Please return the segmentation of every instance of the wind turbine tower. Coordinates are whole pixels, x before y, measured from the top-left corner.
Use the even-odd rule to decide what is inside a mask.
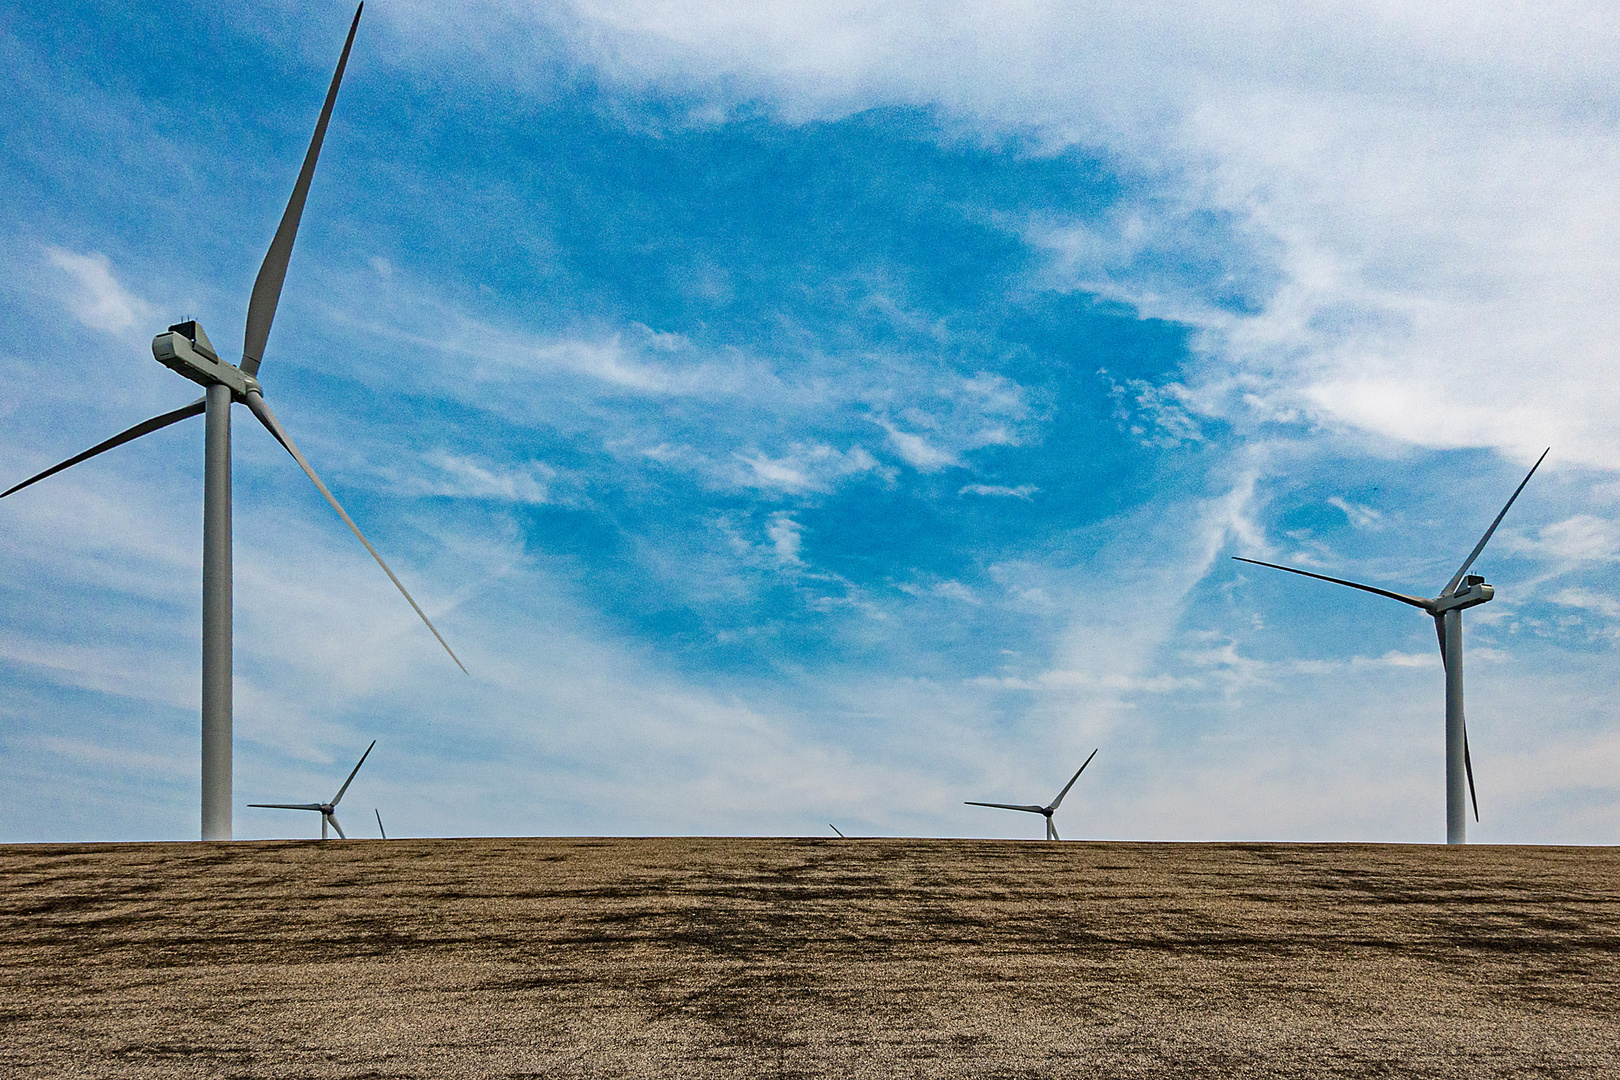
[[[1069,791],[1100,748],[1092,752],[1051,804],[1044,806],[1035,805],[1005,804],[967,801],[963,804],[1042,814],[1045,818],[1046,838],[1052,840],[1061,840],[1053,821],[1053,815]]]
[[[328,823],[338,834],[341,839],[347,839],[335,816],[335,809],[355,776],[375,745],[377,740],[373,740],[332,800],[327,803],[295,804],[247,804],[251,807],[260,808],[277,808],[301,810],[317,812],[321,813],[321,840],[328,839]],[[380,811],[376,817],[381,831]]]
[[[1463,610],[1491,601],[1496,591],[1482,576],[1467,574],[1508,511],[1549,452],[1549,447],[1537,460],[1466,559],[1436,598],[1422,598],[1295,568],[1236,556],[1237,560],[1349,587],[1393,599],[1423,610],[1433,618],[1445,672],[1446,706],[1445,744],[1447,844],[1466,844],[1466,811],[1471,801],[1476,822],[1479,818],[1465,724],[1463,680]]]
[[[238,366],[221,359],[196,321],[176,324],[153,339],[152,350],[158,362],[205,389],[203,398],[137,425],[0,493],[2,499],[62,470],[138,438],[199,414],[205,416],[201,737],[201,837],[205,840],[229,840],[232,835],[232,561],[230,415],[232,403],[243,403],[298,464],[388,576],[459,667],[466,670],[435,627],[312,468],[266,403],[257,379],[311,181],[363,9],[363,2],[357,9],[291,197],[258,274],[248,303],[242,360]]]

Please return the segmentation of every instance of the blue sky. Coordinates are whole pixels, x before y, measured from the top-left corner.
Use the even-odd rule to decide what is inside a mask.
[[[260,375],[277,414],[468,664],[458,672],[282,450],[236,411],[236,835],[307,836],[309,821],[241,804],[326,797],[371,738],[379,745],[343,804],[357,833],[377,806],[395,834],[824,834],[1039,836],[1023,819],[961,802],[1047,800],[1093,747],[1102,749],[1058,816],[1065,837],[1436,841],[1442,836],[1442,678],[1429,620],[1396,604],[1231,562],[1238,553],[1431,595],[1443,584],[1544,445],[1554,450],[1479,564],[1499,598],[1468,616],[1469,724],[1486,842],[1612,843],[1620,833],[1620,734],[1612,698],[1620,617],[1620,390],[1611,375],[1620,334],[1620,113],[1612,23],[1575,4],[1530,16],[1463,5],[1257,6],[1238,16],[1213,5],[869,4],[399,3],[376,0],[364,16]],[[234,358],[250,286],[289,191],[352,11],[290,2],[0,9],[0,48],[16,89],[1,101],[0,473],[21,478],[193,395],[150,357],[150,337],[190,315]],[[188,838],[196,833],[202,425],[193,420],[0,502],[0,840]]]

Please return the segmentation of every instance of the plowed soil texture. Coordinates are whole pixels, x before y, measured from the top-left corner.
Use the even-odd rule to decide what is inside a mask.
[[[1620,848],[665,838],[659,839],[507,839],[0,846],[0,1075],[62,1077],[1336,1077],[1620,1077]]]

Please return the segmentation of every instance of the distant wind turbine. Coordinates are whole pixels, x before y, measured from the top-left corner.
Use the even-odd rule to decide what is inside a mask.
[[[1042,814],[1046,821],[1046,838],[1052,840],[1061,840],[1053,822],[1053,815],[1082,772],[1098,752],[1099,748],[1094,750],[1049,806],[1006,804],[966,801],[966,805],[981,806]]]
[[[380,815],[380,810],[374,808],[374,812],[379,826],[379,829],[382,839],[386,840],[387,836]]]
[[[847,838],[836,826],[829,823],[829,827],[841,838]]]
[[[1476,822],[1479,818],[1466,731],[1464,710],[1462,610],[1488,602],[1494,597],[1494,589],[1482,576],[1467,574],[1512,505],[1549,452],[1545,449],[1466,559],[1436,598],[1427,599],[1281,565],[1240,557],[1234,559],[1337,584],[1390,598],[1423,610],[1434,619],[1446,680],[1446,717],[1445,740],[1447,844],[1466,843],[1466,803],[1464,799],[1465,778],[1468,801],[1472,803]]]
[[[319,812],[321,816],[321,839],[328,839],[327,827],[329,822],[341,838],[347,839],[335,816],[335,808],[376,743],[374,739],[331,801],[327,803],[295,804],[247,804],[251,807],[291,809]],[[377,819],[381,829],[380,812]]]
[[[290,454],[403,595],[459,667],[461,663],[429,619],[312,468],[268,406],[256,376],[263,357],[305,202],[364,4],[357,9],[295,186],[253,287],[247,311],[243,355],[239,367],[221,359],[196,321],[178,323],[153,339],[152,350],[157,361],[206,389],[204,398],[141,423],[0,493],[1,499],[87,459],[198,414],[206,416],[203,551],[203,633],[201,716],[201,838],[226,841],[232,837],[232,567],[230,405],[242,402]]]

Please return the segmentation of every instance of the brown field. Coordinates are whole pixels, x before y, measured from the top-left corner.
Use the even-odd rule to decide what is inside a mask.
[[[520,1077],[879,1077],[1620,1076],[1620,849],[1235,844],[1214,845],[875,840],[475,840],[0,846],[0,1074],[29,1076]]]

